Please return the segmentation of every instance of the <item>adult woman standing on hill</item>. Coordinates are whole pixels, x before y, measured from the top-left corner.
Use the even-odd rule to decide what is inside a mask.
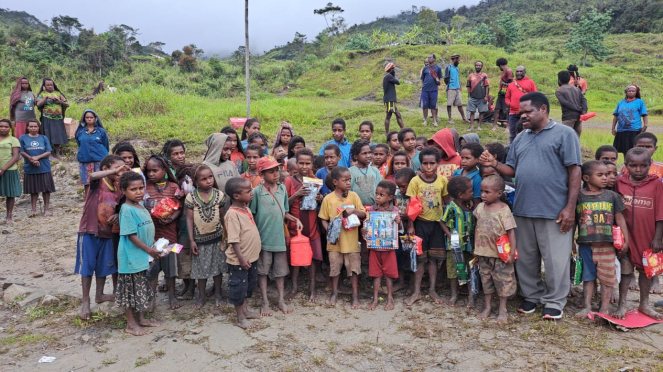
[[[19,78],[15,87],[11,92],[10,101],[10,119],[14,124],[14,135],[17,139],[24,134],[26,134],[26,128],[28,120],[36,119],[35,108],[35,96],[32,90],[29,82],[26,77]]]
[[[60,147],[68,142],[68,138],[66,132],[64,124],[64,117],[66,110],[69,105],[64,94],[59,89],[52,79],[48,78],[44,78],[37,98],[37,106],[41,112],[41,116],[40,120],[42,124],[43,132],[49,140],[54,150],[54,159],[61,159]]]
[[[640,88],[634,84],[630,84],[625,90],[626,98],[619,102],[613,114],[612,133],[615,137],[612,145],[621,153],[625,155],[635,144],[635,138],[639,133],[647,131],[648,121],[648,115],[644,101],[641,99]]]

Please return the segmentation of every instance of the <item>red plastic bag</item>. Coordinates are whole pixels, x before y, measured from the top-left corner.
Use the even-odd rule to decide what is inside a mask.
[[[406,213],[408,217],[411,221],[415,221],[418,216],[422,213],[423,208],[422,203],[420,198],[416,197],[412,197],[409,202],[406,211]]]
[[[166,218],[172,215],[179,208],[179,204],[170,198],[163,198],[157,202],[155,206],[151,209],[150,213],[152,217],[161,219]]]
[[[612,229],[613,244],[615,248],[620,249],[624,248],[623,247],[624,241],[624,237],[620,227],[618,226],[613,226]]]
[[[589,112],[580,116],[580,121],[587,121],[592,118],[596,116],[596,112]]]
[[[291,266],[310,266],[312,261],[313,254],[312,249],[310,243],[310,239],[306,237],[301,234],[301,230],[298,230],[296,236],[292,237],[290,244]]]
[[[507,233],[498,238],[496,242],[498,253],[499,258],[505,262],[507,261],[511,251],[511,247],[509,238]],[[515,260],[519,257],[517,249],[516,248],[515,255]]]
[[[646,276],[650,279],[656,275],[663,273],[663,252],[661,252],[654,254],[652,250],[650,249],[643,252],[643,256],[642,260],[644,269]]]

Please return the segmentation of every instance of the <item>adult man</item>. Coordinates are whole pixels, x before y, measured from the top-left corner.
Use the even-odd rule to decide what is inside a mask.
[[[578,137],[580,137],[582,129],[582,123],[580,120],[580,115],[587,113],[587,101],[585,97],[579,89],[569,83],[571,77],[568,71],[560,71],[558,74],[558,81],[559,87],[556,91],[555,94],[560,103],[562,110],[562,123],[574,129]]]
[[[400,128],[403,128],[403,123],[401,115],[396,106],[397,98],[395,85],[399,85],[400,84],[399,80],[395,78],[395,67],[394,63],[388,63],[385,67],[386,74],[383,78],[383,101],[386,109],[385,128],[385,133],[389,133],[389,125],[392,114],[396,114],[397,122]]]
[[[452,64],[447,66],[445,70],[444,81],[446,85],[447,103],[447,109],[449,121],[450,124],[455,124],[451,118],[452,106],[457,106],[460,114],[464,123],[469,123],[465,116],[462,101],[462,93],[458,67],[460,59],[460,54],[453,54],[451,57]]]
[[[507,66],[508,62],[506,58],[501,57],[495,61],[497,66],[502,72],[497,99],[493,124],[493,131],[497,130],[497,123],[501,118],[502,115],[508,119],[508,115],[509,109],[508,105],[506,105],[505,100],[506,91],[508,86],[513,80],[514,76],[512,70]]]
[[[542,93],[529,93],[521,97],[519,112],[525,130],[513,141],[505,164],[499,163],[487,150],[481,155],[480,161],[483,165],[495,167],[503,176],[516,177],[516,197],[513,210],[517,225],[516,234],[519,258],[515,263],[522,294],[524,299],[519,308],[521,313],[533,313],[538,305],[543,305],[543,319],[561,319],[570,287],[570,263],[576,200],[580,189],[582,160],[579,139],[572,129],[549,119],[549,101]],[[544,283],[541,277],[541,262],[542,258],[546,269]]]
[[[516,136],[515,126],[520,118],[519,110],[520,102],[520,98],[526,94],[537,91],[537,88],[535,84],[530,78],[526,76],[526,71],[525,67],[521,65],[516,68],[516,79],[512,83],[508,85],[505,98],[506,105],[509,107],[509,124],[510,142],[513,142]]]
[[[438,93],[440,82],[439,77],[442,72],[440,67],[435,64],[435,55],[431,54],[426,60],[426,64],[421,72],[422,90],[420,104],[423,110],[423,118],[424,116],[423,124],[424,126],[428,124],[428,111],[430,108],[433,118],[433,125],[437,127],[438,125],[438,110],[437,105],[438,97]]]
[[[582,94],[585,95],[588,89],[586,80],[579,75],[577,65],[568,65],[567,70],[571,76],[569,84],[576,87],[576,88],[580,89]]]
[[[478,60],[475,64],[475,72],[469,75],[467,82],[468,94],[468,99],[467,110],[470,114],[470,126],[469,131],[474,131],[474,123],[475,111],[479,110],[479,123],[477,126],[477,130],[481,130],[481,124],[483,121],[485,113],[488,111],[488,105],[489,83],[487,75],[481,72],[484,63]]]

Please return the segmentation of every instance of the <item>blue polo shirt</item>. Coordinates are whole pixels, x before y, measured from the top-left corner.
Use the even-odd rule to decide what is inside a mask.
[[[478,166],[476,169],[464,176],[468,178],[472,181],[473,189],[473,198],[481,198],[481,185],[482,179],[480,175]],[[463,169],[458,169],[453,172],[453,176],[462,176]]]
[[[459,68],[453,65],[449,65],[445,70],[445,73],[448,73],[449,80],[449,84],[447,85],[446,90],[453,90],[461,88],[459,76]]]
[[[342,143],[335,140],[329,141],[322,145],[319,152],[319,155],[324,155],[324,149],[327,145],[332,144],[339,146],[341,154],[341,158],[338,165],[343,166],[349,169],[352,165],[351,166],[351,161],[350,150],[352,145],[347,138],[344,137]]]

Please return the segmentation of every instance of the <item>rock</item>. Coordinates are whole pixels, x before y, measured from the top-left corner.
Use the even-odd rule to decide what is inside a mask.
[[[91,336],[87,335],[83,335],[81,338],[82,341],[87,343],[91,338]]]
[[[41,302],[41,306],[58,306],[60,301],[57,297],[50,295],[46,295],[42,298]]]
[[[28,288],[21,285],[16,284],[12,284],[6,288],[3,296],[3,300],[8,303],[12,303],[17,297],[22,296],[26,296],[32,292],[32,290]]]
[[[13,229],[9,227],[6,227],[6,226],[2,228],[1,233],[4,234],[9,234],[13,232]]]
[[[452,363],[444,362],[446,363],[442,363],[441,368],[446,370],[450,370],[455,369],[455,365]]]
[[[108,302],[104,302],[100,304],[94,303],[91,306],[91,313],[96,313],[100,311],[106,313],[110,315],[120,315],[125,313],[124,308],[116,307],[114,301],[110,301]]]
[[[20,285],[20,286],[24,286],[26,284],[23,282],[4,282],[2,286],[2,289],[5,290],[10,286],[13,284]]]
[[[46,295],[46,291],[38,291],[33,293],[32,293],[18,303],[19,307],[23,309],[27,307],[35,305]]]
[[[42,272],[34,272],[32,274],[34,279],[35,278],[40,278],[44,276],[44,273]]]

